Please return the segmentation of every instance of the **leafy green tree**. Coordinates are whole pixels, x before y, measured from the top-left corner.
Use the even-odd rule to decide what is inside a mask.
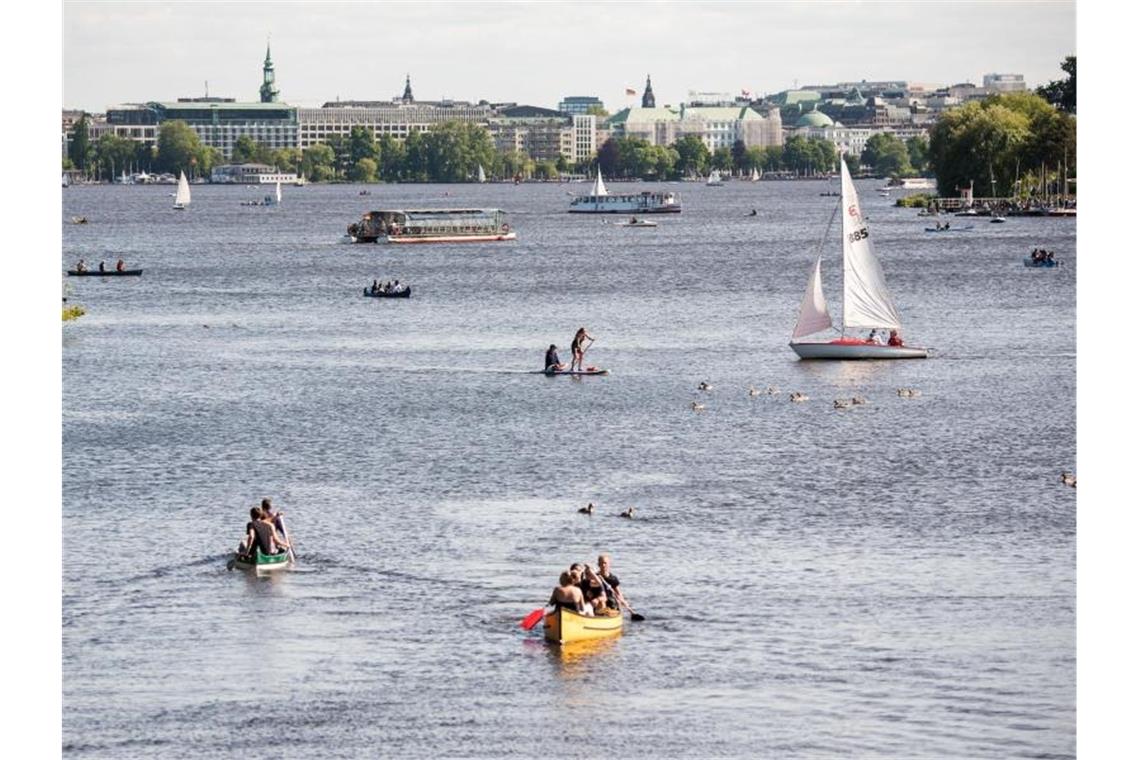
[[[880,133],[871,136],[867,141],[861,156],[861,162],[865,165],[870,166],[875,173],[884,176],[906,176],[914,173],[910,163],[909,152],[906,145],[896,136],[886,133]]]
[[[843,156],[843,159],[847,164],[849,172],[853,175],[858,174],[862,168],[860,156],[854,153],[848,153]]]
[[[399,181],[404,170],[404,164],[406,160],[406,150],[403,142],[396,140],[391,134],[384,134],[379,138],[378,145],[380,156],[380,179],[391,182]]]
[[[363,158],[379,160],[379,148],[370,129],[363,126],[353,126],[350,131],[348,139],[349,160],[354,166]]]
[[[97,164],[100,168],[100,176],[113,181],[118,176],[132,163],[135,153],[135,146],[132,140],[109,133],[100,137],[94,148]]]
[[[1061,69],[1068,75],[1066,79],[1052,81],[1037,89],[1036,93],[1048,102],[1060,110],[1070,114],[1076,114],[1077,96],[1077,60],[1075,56],[1067,56],[1061,64]]]
[[[620,164],[620,153],[619,144],[617,138],[611,137],[598,149],[597,164],[604,176],[617,176]]]
[[[351,155],[351,144],[346,136],[337,134],[328,136],[325,144],[333,151],[335,158],[332,166],[336,175],[339,176],[346,175],[348,170],[352,166]]]
[[[929,160],[929,144],[927,138],[921,134],[907,139],[906,144],[909,162],[916,173],[922,173],[926,171]]]
[[[85,112],[74,126],[72,139],[69,149],[69,157],[76,167],[81,170],[86,171],[93,156],[93,148],[90,141],[88,124]]]
[[[300,173],[302,157],[301,151],[296,148],[283,148],[272,152],[272,159],[271,163],[281,171],[296,173]]]
[[[334,166],[336,158],[334,151],[328,145],[321,143],[309,147],[302,153],[301,170],[305,177],[313,181],[327,181],[336,176]]]
[[[930,148],[930,163],[938,182],[940,195],[956,194],[957,189],[976,183],[984,194],[987,189],[999,196],[1007,196],[1013,191],[1015,168],[1020,154],[1032,136],[1030,119],[1026,115],[1004,105],[1001,98],[993,98],[983,103],[971,102],[943,113],[931,129]]]
[[[747,162],[747,148],[742,140],[735,140],[731,148],[732,162],[732,169],[739,171],[745,171]]]
[[[711,155],[703,140],[697,135],[685,135],[677,140],[673,146],[679,156],[676,165],[676,170],[683,175],[688,175],[692,174],[703,175],[707,173],[711,159]]]
[[[726,147],[722,147],[715,150],[711,161],[713,168],[725,171],[731,171],[733,164],[733,158],[731,150]]]
[[[759,170],[763,169],[765,153],[765,149],[757,146],[755,146],[747,149],[745,155],[743,163],[740,167],[742,171],[750,173],[753,168]]]
[[[535,172],[534,176],[541,179],[556,179],[558,176],[558,169],[556,163],[550,160],[543,160],[536,162]]]
[[[197,166],[202,146],[196,132],[183,121],[175,120],[163,123],[159,128],[157,143],[158,148],[157,163],[159,170],[176,174],[183,170],[192,175],[193,168]]]
[[[764,149],[763,162],[762,168],[766,171],[780,171],[784,166],[784,148],[781,144],[776,146],[770,146]]]
[[[240,135],[235,141],[231,154],[231,161],[236,164],[251,163],[255,163],[257,158],[258,150],[258,144],[250,135]]]
[[[598,117],[598,121],[599,123],[610,116],[610,114],[602,105],[592,105],[587,107],[586,114]]]
[[[378,166],[376,160],[369,158],[361,158],[351,167],[348,173],[348,179],[355,182],[375,182],[377,178],[377,170]]]

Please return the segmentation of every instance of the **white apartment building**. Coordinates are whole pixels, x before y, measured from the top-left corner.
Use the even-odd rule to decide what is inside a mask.
[[[386,134],[402,141],[413,132],[426,132],[434,125],[449,121],[485,124],[494,115],[490,104],[475,104],[445,101],[441,102],[389,103],[349,101],[342,103],[327,103],[320,108],[297,108],[299,146],[303,150],[316,144],[326,142],[330,136],[339,135],[347,137],[353,127],[367,127],[377,139]]]

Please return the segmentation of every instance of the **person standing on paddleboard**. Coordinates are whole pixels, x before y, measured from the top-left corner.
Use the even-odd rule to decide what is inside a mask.
[[[572,355],[570,370],[573,371],[576,365],[580,372],[583,370],[582,362],[585,350],[594,342],[594,338],[588,334],[585,327],[580,327],[574,337],[571,345]],[[589,344],[583,345],[583,341],[589,341]]]

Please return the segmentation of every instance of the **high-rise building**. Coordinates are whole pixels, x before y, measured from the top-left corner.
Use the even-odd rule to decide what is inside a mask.
[[[572,115],[577,114],[587,114],[591,108],[596,108],[604,110],[604,106],[603,101],[594,96],[566,96],[558,105],[558,110],[564,113]]]
[[[1024,92],[1026,88],[1023,75],[1019,74],[1005,74],[991,73],[983,76],[983,87],[996,92]]]

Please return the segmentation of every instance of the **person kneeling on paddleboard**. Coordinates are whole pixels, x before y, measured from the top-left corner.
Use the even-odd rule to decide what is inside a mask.
[[[565,364],[561,363],[556,350],[556,345],[551,344],[546,353],[544,367],[544,372],[555,372],[565,370]]]

